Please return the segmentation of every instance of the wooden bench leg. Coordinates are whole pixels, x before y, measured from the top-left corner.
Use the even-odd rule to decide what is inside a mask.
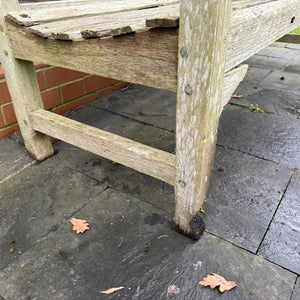
[[[4,15],[9,11],[15,11],[19,9],[19,5],[17,0],[0,0],[0,60],[4,71],[7,84],[9,89],[19,126],[24,139],[26,149],[32,157],[38,160],[43,160],[52,155],[53,155],[53,149],[49,137],[34,130],[32,125],[31,116],[31,112],[40,108],[43,108],[43,105],[37,80],[34,66],[32,62],[15,59],[11,50],[10,43],[7,34],[6,25],[4,19]]]
[[[229,28],[231,9],[231,0],[191,0],[181,2],[179,44],[178,79],[176,129],[176,176],[175,189],[176,205],[174,221],[177,230],[195,239],[199,239],[204,230],[204,223],[198,213],[204,202],[207,191],[214,158],[218,123],[222,105],[222,88],[224,77],[224,71],[226,48],[226,42]]]

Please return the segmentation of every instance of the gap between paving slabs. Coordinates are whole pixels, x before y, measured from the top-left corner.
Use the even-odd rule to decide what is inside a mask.
[[[299,250],[300,232],[299,220],[300,204],[299,200],[300,190],[300,174],[299,171],[294,173],[283,199],[279,206],[263,241],[259,249],[258,254],[273,262],[286,268],[300,275],[300,254]]]

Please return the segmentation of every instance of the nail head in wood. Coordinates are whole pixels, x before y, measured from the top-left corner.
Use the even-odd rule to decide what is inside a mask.
[[[186,85],[185,89],[185,93],[188,95],[192,95],[193,91],[192,87],[190,85]]]
[[[182,57],[183,58],[187,58],[189,56],[188,49],[185,47],[183,47],[180,52],[180,53]]]

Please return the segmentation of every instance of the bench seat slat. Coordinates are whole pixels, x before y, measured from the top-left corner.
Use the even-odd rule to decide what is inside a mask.
[[[128,11],[109,14],[105,14],[100,16],[92,16],[82,17],[74,19],[70,19],[38,25],[29,27],[29,30],[38,35],[44,37],[49,37],[51,36],[57,39],[71,40],[83,37],[87,38],[96,37],[114,36],[123,33],[127,33],[145,28],[146,19],[154,17],[167,17],[175,15],[179,12],[179,4],[175,5],[165,6],[162,7]],[[122,28],[128,28],[126,32],[121,31]]]
[[[107,0],[97,1],[94,0],[90,1],[69,1],[62,5],[66,1],[52,2],[45,2],[49,4],[42,3],[32,4],[29,7],[25,5],[21,5],[22,11],[10,12],[9,17],[15,22],[20,25],[29,26],[63,20],[74,19],[82,17],[93,16],[136,9],[150,8],[160,6],[177,3],[180,1],[176,0],[114,0],[116,1]]]
[[[85,40],[77,43],[73,43],[41,38],[29,32],[24,28],[9,21],[8,27],[12,48],[15,57],[26,60],[31,60],[72,69],[77,69],[83,72],[100,75],[126,81],[148,85],[153,87],[175,91],[177,83],[178,33],[178,29],[163,29],[145,30],[132,35],[126,35],[116,38]],[[259,5],[260,11],[256,6],[233,11],[229,33],[225,72],[230,70],[241,63],[254,54],[300,25],[300,0],[279,0]],[[295,16],[293,24],[290,20]]]
[[[9,16],[13,21],[23,25],[39,22],[44,18],[44,21],[56,17],[55,21],[47,22],[39,25],[28,27],[32,32],[43,37],[53,37],[57,39],[74,40],[85,38],[111,36],[128,33],[145,28],[146,24],[152,27],[177,26],[180,12],[178,0],[143,0],[139,1],[133,0],[106,1],[89,2],[83,6],[81,1],[74,2],[81,5],[50,11],[41,10],[10,13]],[[299,19],[300,3],[296,0],[235,0],[233,3],[229,48],[237,39],[241,40],[250,38],[257,39],[261,39],[256,48],[248,47],[245,49],[253,49],[252,54],[258,51],[259,44],[265,44],[263,41],[266,37],[270,43],[274,41],[294,28]],[[296,21],[290,24],[293,15]],[[157,8],[149,8],[147,7],[158,6]],[[242,48],[244,44],[239,42]],[[72,2],[65,2],[69,5]],[[178,4],[169,5],[175,2]],[[247,50],[245,57],[248,55]],[[94,6],[90,4],[94,2]],[[119,10],[127,10],[122,12]]]

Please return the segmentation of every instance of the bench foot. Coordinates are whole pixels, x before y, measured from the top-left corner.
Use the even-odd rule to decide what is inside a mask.
[[[179,224],[174,223],[175,230],[180,233],[195,240],[201,239],[200,238],[205,230],[205,223],[200,213],[198,213],[190,220],[188,229],[185,229],[181,228]]]

